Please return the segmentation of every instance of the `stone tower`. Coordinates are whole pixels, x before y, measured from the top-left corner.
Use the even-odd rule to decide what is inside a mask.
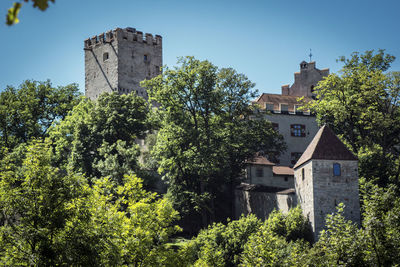
[[[159,74],[162,63],[162,37],[159,35],[154,35],[147,33],[143,37],[143,33],[133,28],[127,28],[123,29],[117,28],[117,29],[95,36],[84,41],[85,65],[85,95],[91,99],[96,99],[102,92],[117,92],[121,95],[135,91],[141,97],[148,98],[147,92],[140,86],[140,82],[146,79],[151,79]]]
[[[340,203],[344,203],[345,207],[344,214],[345,218],[354,222],[360,224],[359,188],[358,179],[358,160],[345,146],[329,127],[323,126],[317,133],[294,167],[295,183],[295,188],[299,203],[302,207],[303,213],[310,221],[316,241],[320,231],[324,228],[326,215],[336,212],[336,206]]]
[[[316,68],[316,62],[308,62],[302,61],[300,64],[300,72],[294,73],[294,82],[292,86],[286,85],[282,86],[282,95],[300,96],[313,97],[314,95],[313,91],[318,82],[324,78],[324,77],[329,75],[329,69],[323,69],[321,70]]]

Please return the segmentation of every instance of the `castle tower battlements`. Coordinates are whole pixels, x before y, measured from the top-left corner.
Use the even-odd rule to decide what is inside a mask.
[[[85,95],[91,99],[97,99],[100,94],[106,92],[116,92],[123,94],[134,92],[147,99],[148,95],[144,88],[140,87],[140,82],[146,79],[150,79],[160,74],[160,69],[162,65],[162,37],[159,35],[155,35],[138,31],[134,28],[128,27],[123,29],[119,28],[99,34],[84,40],[85,66]]]

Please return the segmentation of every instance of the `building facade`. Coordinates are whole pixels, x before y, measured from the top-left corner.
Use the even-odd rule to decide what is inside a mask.
[[[122,94],[134,92],[146,99],[149,99],[146,90],[140,86],[140,82],[146,79],[150,79],[158,75],[162,66],[162,38],[160,35],[144,34],[140,31],[129,27],[124,29],[118,28],[114,30],[94,36],[84,41],[85,65],[85,96],[91,99],[97,99],[100,94],[106,92],[110,93],[115,92]]]
[[[253,103],[259,105],[260,111],[265,113],[264,117],[273,123],[274,127],[284,138],[287,145],[287,149],[280,157],[277,163],[278,165],[289,166],[293,167],[307,147],[318,130],[318,126],[314,115],[306,110],[301,110],[301,106],[305,103],[311,100],[314,95],[314,88],[320,80],[329,74],[329,69],[318,70],[314,61],[308,63],[304,61],[300,63],[300,72],[294,73],[294,82],[292,86],[286,85],[282,86],[282,94],[274,94],[264,93],[257,98]],[[299,97],[303,97],[303,101],[298,101]]]
[[[344,203],[345,206],[344,213],[345,218],[354,222],[360,224],[359,184],[358,181],[358,160],[347,148],[333,132],[329,127],[323,126],[318,132],[301,157],[294,167],[295,179],[295,186],[298,202],[302,208],[304,216],[308,218],[314,233],[314,238],[317,239],[320,231],[324,228],[325,224],[326,215],[336,212],[336,208],[339,203]]]

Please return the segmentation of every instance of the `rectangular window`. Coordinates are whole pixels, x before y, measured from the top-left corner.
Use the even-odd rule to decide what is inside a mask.
[[[274,104],[272,103],[266,103],[266,110],[271,111],[275,110],[274,109]]]
[[[288,105],[286,104],[280,104],[280,109],[281,113],[286,113],[287,115],[288,111]]]
[[[298,137],[304,137],[306,136],[305,129],[305,125],[297,124],[292,124],[290,127],[291,132],[291,136]]]
[[[303,111],[299,110],[301,106],[302,105],[294,105],[296,115],[297,114],[302,114],[302,112]]]
[[[291,155],[291,164],[294,164],[292,165],[296,164],[297,160],[298,161],[302,154],[301,152],[292,152]]]
[[[256,177],[263,177],[263,168],[257,168],[256,171]]]

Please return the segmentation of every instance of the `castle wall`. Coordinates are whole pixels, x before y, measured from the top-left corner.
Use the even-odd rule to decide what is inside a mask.
[[[162,66],[162,37],[157,34],[154,38],[152,34],[147,33],[143,37],[143,33],[133,28],[128,28],[122,29],[119,28],[93,37],[84,41],[85,59],[85,95],[91,99],[96,99],[102,92],[116,92],[123,94],[134,92],[147,99],[148,95],[144,88],[140,87],[140,82],[146,79],[150,79],[158,75]]]
[[[315,234],[319,233],[324,228],[326,215],[336,212],[336,208],[339,203],[345,203],[344,215],[346,219],[354,222],[360,225],[360,210],[359,195],[358,172],[358,161],[334,160],[313,160],[314,176],[314,199],[315,221]],[[341,176],[333,176],[333,163],[339,163],[341,167]]]
[[[244,190],[235,190],[235,218],[239,219],[242,214],[247,215],[251,213],[256,215],[259,219],[267,219],[270,213],[274,210],[280,210],[286,214],[289,210],[289,209],[295,207],[297,204],[296,194],[281,194],[269,192],[248,191]]]
[[[108,32],[106,35],[102,34],[98,36],[93,36],[92,38],[85,40],[84,44],[85,64],[85,96],[91,99],[95,99],[102,93],[106,92],[110,93],[117,90],[118,86],[118,45],[112,32]],[[108,53],[108,59],[102,58]]]
[[[297,197],[297,201],[301,206],[304,216],[309,219],[310,222],[313,229],[315,229],[314,203],[313,199],[314,199],[313,175],[313,162],[309,161],[302,166],[294,170],[295,178],[295,189]],[[304,177],[303,175],[304,172]]]
[[[326,215],[331,214],[336,212],[336,208],[339,203],[345,203],[344,215],[346,219],[354,222],[360,225],[360,215],[358,175],[358,165],[357,161],[341,160],[312,160],[295,169],[295,185],[298,201],[301,205],[304,216],[309,217],[316,241],[321,230],[323,230],[325,225]],[[341,176],[333,176],[333,163],[339,163],[341,167]],[[305,171],[305,176],[302,180],[302,171],[303,167]]]
[[[293,161],[292,153],[300,153],[299,156],[304,152],[308,145],[312,140],[319,129],[315,117],[313,116],[289,114],[268,114],[264,117],[273,123],[277,123],[279,133],[283,136],[285,141],[287,145],[287,150],[283,152],[279,158],[279,165],[289,166],[293,166],[297,160]],[[298,124],[305,125],[305,137],[296,137],[291,135],[291,128],[290,128],[292,124]]]

